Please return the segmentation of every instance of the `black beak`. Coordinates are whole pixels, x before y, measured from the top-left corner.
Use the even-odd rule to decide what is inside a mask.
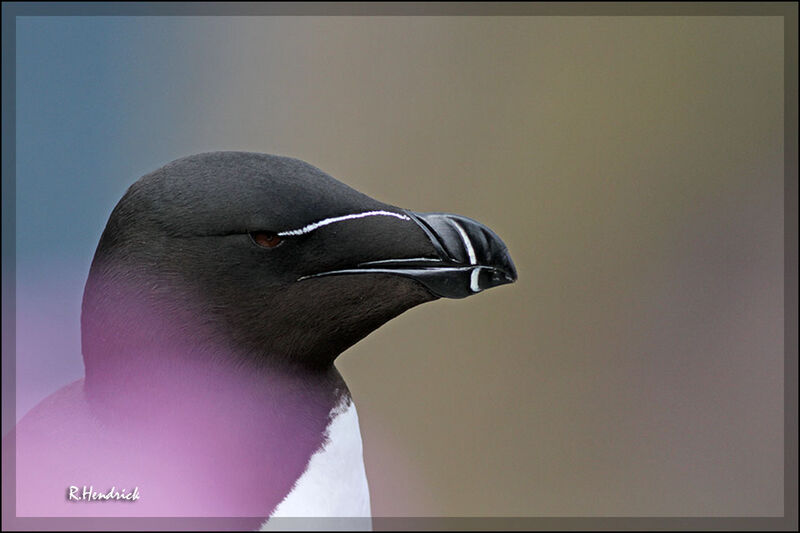
[[[418,213],[406,211],[404,213],[424,231],[436,251],[437,257],[428,257],[378,260],[358,264],[355,268],[328,271],[307,276],[301,279],[333,275],[358,274],[392,274],[411,278],[422,284],[435,296],[449,298],[463,298],[490,288],[516,281],[518,273],[503,241],[489,228],[470,218],[446,213]]]

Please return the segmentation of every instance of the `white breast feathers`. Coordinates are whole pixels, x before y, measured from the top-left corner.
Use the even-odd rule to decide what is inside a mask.
[[[292,490],[275,509],[268,520],[263,524],[261,530],[311,529],[371,529],[371,518],[370,499],[363,458],[362,443],[357,413],[353,402],[346,399],[331,411],[331,420],[326,430],[326,437],[322,447],[311,458],[305,471],[297,481]],[[320,518],[336,518],[337,520],[325,521]],[[300,520],[305,517],[312,520]]]

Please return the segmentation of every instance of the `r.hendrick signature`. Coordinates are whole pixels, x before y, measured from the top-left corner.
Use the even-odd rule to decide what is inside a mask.
[[[114,486],[106,492],[102,492],[94,491],[92,485],[88,486],[83,485],[82,489],[76,486],[69,486],[67,495],[69,501],[83,501],[92,502],[115,501],[136,501],[140,498],[138,486],[128,493],[126,489],[119,491]]]

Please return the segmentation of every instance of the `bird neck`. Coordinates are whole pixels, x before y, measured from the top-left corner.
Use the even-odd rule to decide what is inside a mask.
[[[212,362],[176,365],[179,356],[165,359],[170,364],[150,365],[149,370],[132,368],[125,379],[87,380],[85,389],[90,411],[103,427],[100,446],[114,455],[114,463],[140,465],[142,471],[137,475],[143,487],[168,487],[169,494],[184,494],[184,487],[213,486],[226,487],[225,498],[235,497],[236,516],[267,516],[273,506],[282,500],[307,468],[312,457],[326,445],[332,420],[350,405],[349,393],[336,368],[314,374],[274,369],[228,365]]]
[[[189,296],[167,292],[162,300],[158,290],[141,291],[142,284],[119,283],[112,272],[103,274],[91,273],[85,290],[82,313],[82,349],[86,371],[85,389],[91,406],[104,421],[125,426],[153,426],[160,423],[173,424],[175,420],[195,420],[201,413],[205,424],[220,424],[230,426],[246,421],[248,415],[283,417],[293,413],[306,420],[324,418],[348,391],[333,363],[336,354],[330,356],[327,364],[308,366],[301,357],[290,359],[269,352],[267,347],[256,353],[222,332],[218,323],[202,319],[199,310],[191,305],[176,306],[174,301],[191,302]]]
[[[233,431],[256,424],[289,434],[306,431],[313,433],[323,431],[334,408],[350,398],[345,382],[334,366],[312,372],[302,369],[251,364],[225,354],[224,358],[192,358],[190,354],[157,354],[149,353],[117,358],[128,362],[124,368],[104,369],[87,369],[85,389],[89,404],[96,416],[109,426],[158,432],[158,428],[184,428],[184,433],[211,431]]]

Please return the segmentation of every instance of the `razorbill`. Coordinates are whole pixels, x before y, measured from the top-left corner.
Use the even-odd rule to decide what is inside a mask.
[[[370,503],[357,415],[347,387],[333,363],[339,354],[389,320],[412,307],[441,297],[461,298],[516,280],[517,274],[505,245],[489,228],[467,217],[438,213],[418,213],[376,201],[301,160],[257,153],[213,152],[179,159],[134,182],[113,210],[98,244],[85,287],[80,325],[86,376],[49,396],[25,416],[3,446],[16,439],[16,510],[18,516],[232,517],[231,528],[270,526],[275,517],[370,517]],[[4,461],[14,459],[4,449]]]

